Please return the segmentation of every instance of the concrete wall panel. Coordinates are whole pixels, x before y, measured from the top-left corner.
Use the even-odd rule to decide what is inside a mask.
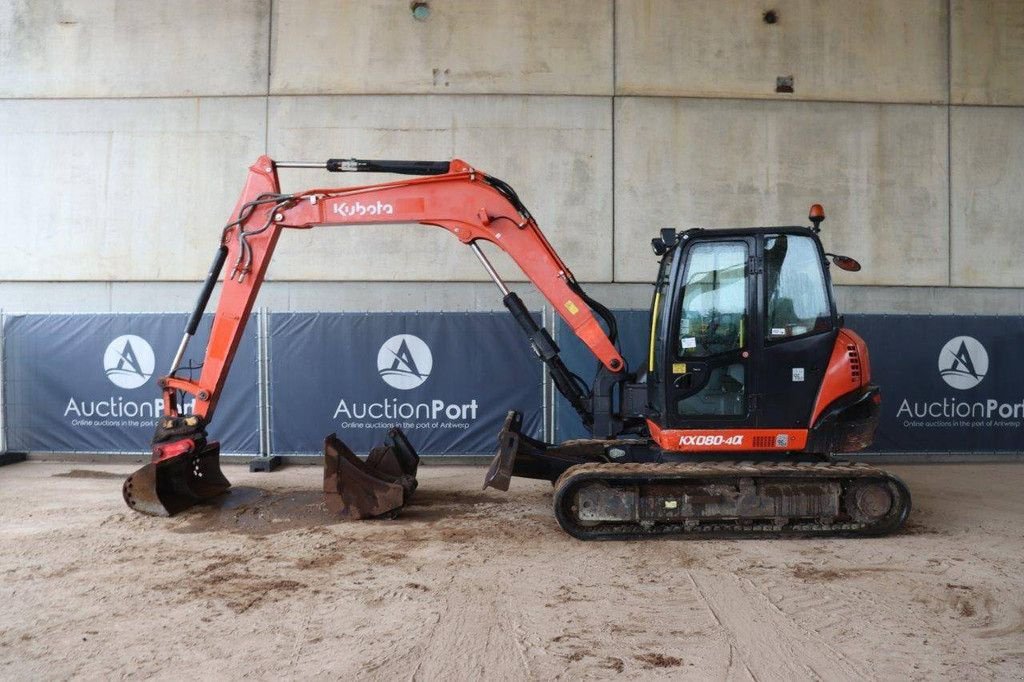
[[[618,94],[941,103],[947,98],[947,0],[859,0],[855,2],[828,2],[820,0],[778,0],[769,4],[737,0],[618,0],[616,7],[616,85]],[[794,94],[776,94],[778,76],[794,77]],[[776,14],[775,24],[764,21],[770,7]]]
[[[1024,105],[1024,2],[1020,0],[953,0],[951,28],[951,97],[954,104]]]
[[[205,273],[225,223],[241,189],[247,166],[261,153],[265,141],[264,104],[261,98],[215,98],[205,99],[69,100],[0,100],[0,202],[8,209],[0,225],[2,243],[4,280],[165,280],[200,279]]]
[[[0,97],[29,98],[62,97],[133,97],[264,94],[267,86],[269,0],[176,0],[170,3],[147,0],[83,0],[64,2],[39,2],[32,0],[9,0],[0,4]]]
[[[0,224],[5,261],[0,273],[0,302],[46,308],[179,309],[193,300],[163,301],[166,293],[201,277],[251,161],[266,150],[276,157],[320,159],[337,155],[430,159],[460,156],[514,185],[581,280],[620,282],[593,287],[612,302],[643,291],[656,266],[647,244],[658,228],[803,222],[809,202],[826,204],[825,244],[863,260],[864,272],[837,276],[851,311],[974,309],[1000,287],[1024,287],[1016,259],[1024,250],[1024,167],[1024,0],[778,0],[762,5],[742,0],[429,0],[430,16],[416,20],[409,0],[8,0],[0,5],[0,195],[14,218]],[[301,310],[307,296],[319,307],[339,293],[342,305],[380,309],[409,306],[460,309],[462,295],[491,289],[471,252],[436,227],[390,226],[288,234],[271,269],[270,303]],[[391,179],[283,170],[285,189]],[[794,94],[775,93],[777,76],[794,76]],[[522,279],[509,260],[490,249],[504,275]],[[947,131],[951,133],[953,168],[948,168]],[[954,104],[981,105],[945,110],[947,93]]]
[[[271,98],[269,148],[273,158],[318,161],[333,157],[441,160],[457,157],[512,184],[554,245],[581,281],[611,279],[611,101],[605,98],[482,96],[336,96]],[[470,250],[439,228],[408,225],[325,228],[283,235],[269,275],[281,279],[368,280],[481,280],[487,277]],[[396,176],[336,174],[323,172],[282,170],[282,189],[364,184],[394,180]],[[496,249],[490,249],[503,275],[522,280],[519,270]]]
[[[1024,268],[1020,265],[1024,252],[1024,124],[1024,108],[1007,108],[955,107],[952,113],[952,221],[952,284],[966,286],[1024,287]]]
[[[423,21],[413,18],[410,2],[403,0],[279,0],[275,1],[272,94],[487,93],[556,94],[612,94],[612,0],[561,0],[557,2],[524,2],[520,0],[432,0],[428,17]]]
[[[650,98],[618,98],[616,105],[616,226],[616,281],[648,281],[655,275],[655,261],[647,244],[660,227],[721,227],[805,223],[810,203],[823,203],[827,217],[822,233],[827,248],[859,258],[865,268],[859,274],[837,273],[837,282],[853,284],[938,285],[947,284],[948,226],[946,111],[940,106],[796,103]]]

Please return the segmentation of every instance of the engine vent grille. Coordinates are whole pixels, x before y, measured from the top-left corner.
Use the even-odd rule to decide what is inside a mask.
[[[774,441],[771,436],[754,436],[752,440],[754,448],[769,448],[773,446]]]
[[[861,384],[861,359],[857,347],[852,344],[847,345],[847,349],[850,365],[851,379],[854,384]]]

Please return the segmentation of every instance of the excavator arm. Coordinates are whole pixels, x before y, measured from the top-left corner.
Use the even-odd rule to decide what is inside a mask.
[[[278,239],[285,229],[401,223],[415,223],[440,227],[471,247],[504,296],[504,302],[526,332],[536,353],[549,366],[556,385],[588,425],[594,411],[587,403],[588,389],[572,376],[558,357],[558,349],[546,331],[538,327],[517,295],[508,290],[476,242],[488,241],[507,253],[612,376],[625,373],[625,362],[614,344],[615,322],[608,310],[587,296],[514,192],[506,183],[476,170],[458,159],[447,162],[330,160],[322,164],[278,164],[264,155],[250,168],[246,185],[224,234],[217,254],[168,376],[162,379],[165,416],[178,417],[176,394],[181,392],[195,396],[194,413],[209,423]],[[287,194],[280,193],[277,167],[320,167],[339,172],[389,172],[424,176],[380,184],[354,187],[313,189]],[[224,264],[227,269],[199,380],[191,381],[175,376],[189,338],[194,334]],[[604,330],[596,315],[602,318],[609,331]]]
[[[152,461],[126,479],[122,492],[130,507],[154,515],[169,515],[226,491],[230,485],[219,468],[219,443],[207,441],[206,428],[213,416],[227,376],[280,235],[285,229],[403,223],[439,226],[470,247],[503,294],[503,302],[523,330],[536,354],[547,366],[553,382],[587,426],[602,437],[618,430],[620,422],[612,417],[613,389],[626,378],[626,365],[615,345],[617,331],[613,314],[586,294],[542,233],[535,220],[509,185],[456,159],[449,162],[332,160],[321,163],[280,163],[262,155],[250,168],[245,187],[225,228],[214,259],[167,376],[162,378],[163,412],[154,436]],[[364,463],[333,435],[325,441],[325,495],[328,506],[338,514],[356,518],[394,513],[415,489],[417,455],[400,430],[392,429],[385,446],[375,449]],[[509,290],[480,248],[478,242],[488,241],[507,253],[601,363],[592,388],[567,369],[550,334],[536,323],[517,294]],[[342,188],[320,188],[291,193],[281,193],[277,168],[322,168],[334,172],[372,172],[419,176],[386,183]],[[195,333],[223,270],[223,284],[198,380],[177,376],[190,339]],[[178,396],[194,396],[192,414],[182,414]]]

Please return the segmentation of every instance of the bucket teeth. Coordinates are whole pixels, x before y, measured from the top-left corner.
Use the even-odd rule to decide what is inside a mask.
[[[417,486],[416,475],[419,458],[400,430],[392,429],[384,445],[373,449],[366,461],[361,460],[333,433],[325,439],[324,454],[324,487],[325,501],[329,510],[340,517],[354,520],[384,516],[393,517],[405,505]]]
[[[219,442],[213,442],[204,445],[197,450],[157,462],[148,463],[133,473],[125,480],[122,490],[125,501],[131,509],[153,516],[172,516],[200,502],[214,498],[226,492],[230,487],[230,483],[222,473],[219,463]]]

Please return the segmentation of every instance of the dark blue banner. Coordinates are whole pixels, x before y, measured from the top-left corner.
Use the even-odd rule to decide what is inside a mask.
[[[334,431],[360,453],[376,445],[390,426],[400,425],[424,454],[479,454],[493,452],[497,432],[508,408],[524,411],[526,433],[541,436],[542,372],[516,324],[504,313],[275,314],[271,316],[270,381],[273,453],[319,453],[323,436]],[[98,315],[25,315],[8,317],[5,326],[5,415],[9,449],[48,452],[145,452],[160,410],[160,393],[155,380],[166,371],[184,326],[185,314]],[[883,387],[882,420],[871,453],[981,453],[1024,452],[1024,375],[1015,353],[1024,343],[1024,320],[1014,317],[849,315],[846,323],[868,342],[874,382]],[[259,445],[256,324],[247,329],[210,431],[228,453],[256,453]],[[617,311],[621,350],[632,370],[643,366],[648,350],[648,311]],[[567,366],[589,382],[598,363],[560,320],[555,333]],[[553,438],[556,442],[587,435],[572,409],[557,395]],[[183,363],[198,365],[206,346],[209,315]]]
[[[868,342],[873,382],[882,388],[882,419],[871,452],[972,453],[1024,452],[1024,367],[1019,360],[1024,343],[1024,319],[1018,317],[964,316],[849,315],[846,324]]]
[[[276,454],[321,452],[324,436],[334,432],[356,452],[363,454],[382,442],[387,429],[396,426],[403,428],[414,447],[422,454],[489,454],[496,450],[498,433],[508,410],[517,409],[524,413],[524,432],[539,437],[542,424],[542,365],[533,355],[515,321],[506,313],[296,313],[271,315],[269,347],[270,366],[271,450]]]
[[[188,316],[183,314],[94,314],[86,315],[22,315],[6,317],[4,332],[5,410],[9,451],[122,453],[147,452],[163,402],[156,381],[168,371]],[[257,453],[259,444],[256,325],[251,322],[242,341],[209,433],[220,442],[224,453]],[[183,362],[197,366],[202,362],[211,316],[206,317]],[[188,412],[192,403],[185,403]]]
[[[1024,347],[1024,319],[1014,317],[976,316],[846,315],[846,326],[863,336],[868,345],[873,381],[882,388],[882,418],[872,447],[865,452],[890,453],[1024,453],[1024,365],[1019,361],[1020,349]],[[621,350],[632,370],[642,367],[647,358],[649,313],[645,310],[617,311]],[[556,338],[567,366],[588,381],[593,378],[598,362],[560,319]],[[555,442],[588,435],[572,408],[558,395],[555,404]]]

